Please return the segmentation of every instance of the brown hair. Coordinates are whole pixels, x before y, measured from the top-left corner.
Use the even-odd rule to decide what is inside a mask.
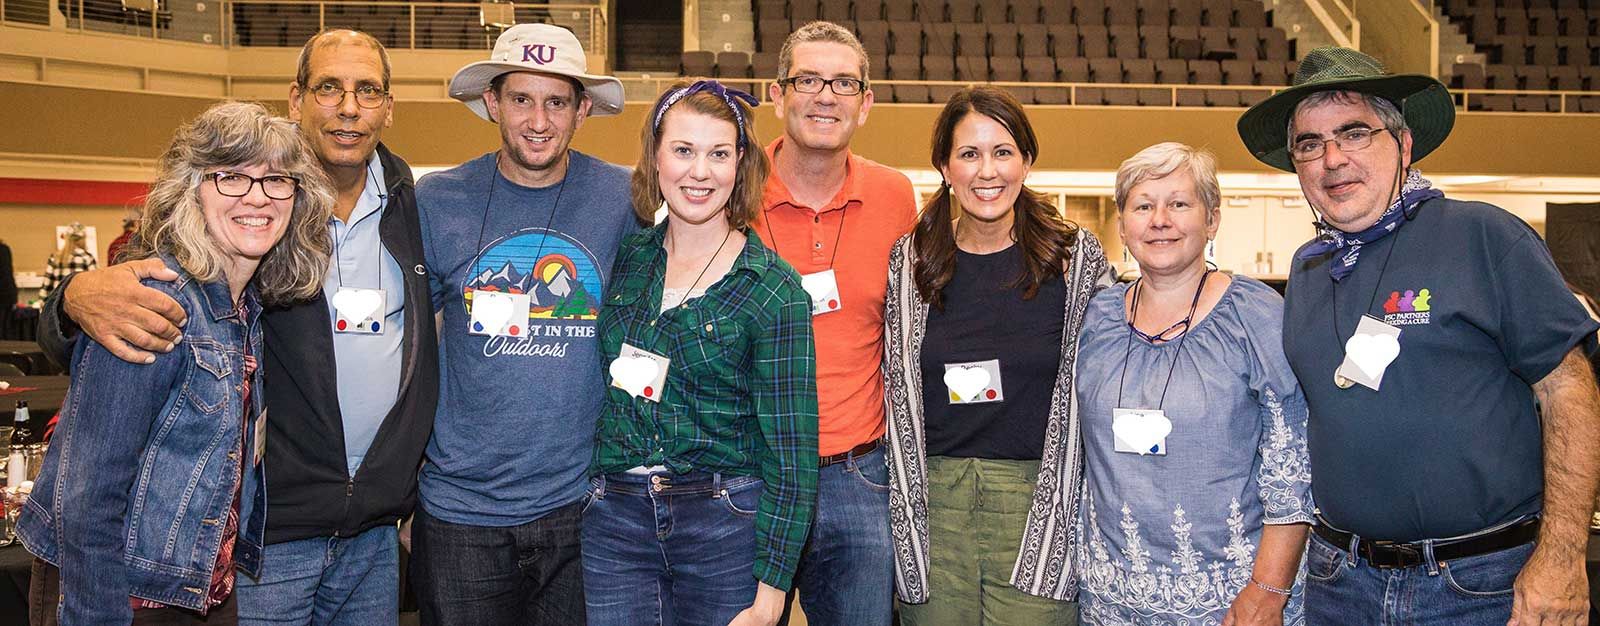
[[[1076,242],[1078,226],[1062,218],[1045,196],[1024,186],[1014,205],[1013,237],[1023,249],[1023,267],[1008,287],[1024,287],[1023,297],[1030,300],[1045,281],[1059,278]],[[1018,148],[1029,163],[1035,162],[1038,152],[1037,138],[1021,105],[1009,92],[988,85],[963,88],[952,96],[936,121],[931,160],[935,169],[942,169],[950,159],[955,127],[968,115],[974,113],[991,118],[1010,132]],[[952,222],[959,212],[947,183],[942,185],[924,207],[912,234],[912,244],[916,257],[913,273],[918,291],[923,300],[942,310],[942,289],[953,278],[956,244]]]
[[[743,229],[754,220],[761,206],[768,169],[768,162],[764,151],[755,143],[751,108],[735,97],[727,101],[711,92],[701,91],[683,97],[671,105],[669,110],[682,107],[733,124],[738,135],[744,138],[744,145],[740,145],[735,183],[726,208],[728,224],[735,229]],[[631,194],[635,213],[645,224],[654,223],[656,211],[665,200],[659,184],[656,156],[661,131],[654,123],[658,110],[677,90],[689,87],[694,81],[682,79],[666,89],[651,110],[651,117],[646,119],[641,132],[641,157],[632,174]],[[743,120],[743,128],[730,105],[738,107]],[[659,114],[664,119],[665,111]]]

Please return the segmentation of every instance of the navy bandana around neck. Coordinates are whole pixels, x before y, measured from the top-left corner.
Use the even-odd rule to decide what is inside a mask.
[[[1384,212],[1376,224],[1358,233],[1348,233],[1333,227],[1324,220],[1317,221],[1319,238],[1304,248],[1296,255],[1296,259],[1306,259],[1329,253],[1343,251],[1329,266],[1331,277],[1336,283],[1353,272],[1363,246],[1377,241],[1397,231],[1409,218],[1416,206],[1425,201],[1444,196],[1442,192],[1432,187],[1431,182],[1421,176],[1420,172],[1414,168],[1408,170],[1400,195]]]

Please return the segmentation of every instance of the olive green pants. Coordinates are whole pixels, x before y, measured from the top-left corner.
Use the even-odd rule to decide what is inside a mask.
[[[1040,462],[946,457],[928,458],[928,513],[930,563],[928,603],[899,605],[903,626],[1050,625],[1076,626],[1078,605],[1026,594],[1009,585],[1031,502]]]

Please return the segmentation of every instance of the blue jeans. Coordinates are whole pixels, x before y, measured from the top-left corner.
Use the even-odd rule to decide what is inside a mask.
[[[1353,558],[1347,546],[1336,547],[1313,533],[1307,551],[1306,612],[1308,626],[1359,624],[1421,626],[1504,626],[1512,614],[1513,583],[1535,547],[1533,542],[1495,552],[1447,561],[1437,561],[1428,553],[1425,564],[1405,569],[1376,569],[1358,556]]]
[[[756,510],[763,491],[763,482],[757,477],[728,477],[698,472],[682,475],[660,472],[649,475],[615,474],[593,478],[583,519],[583,554],[585,593],[590,626],[630,626],[686,624],[724,625],[754,602],[757,584],[754,572]]]
[[[243,625],[302,624],[350,626],[391,625],[398,621],[398,542],[396,526],[390,525],[372,528],[354,537],[318,537],[267,545],[265,549],[261,576],[258,580],[242,574],[236,577],[239,621]]]
[[[873,452],[822,468],[819,472],[816,515],[795,579],[795,590],[809,624],[848,624],[852,626],[890,626],[892,619],[894,579],[892,542],[889,520],[889,481],[884,447]]]
[[[425,626],[510,626],[581,625],[585,622],[580,538],[582,502],[574,502],[527,523],[508,527],[484,527],[450,523],[430,516],[420,502],[413,523],[413,560],[409,579],[419,604],[420,622]]]

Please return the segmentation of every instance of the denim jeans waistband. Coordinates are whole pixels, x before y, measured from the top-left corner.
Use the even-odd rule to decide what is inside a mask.
[[[695,470],[680,474],[669,471],[661,471],[642,474],[619,472],[598,476],[594,480],[603,492],[633,495],[663,494],[668,495],[701,495],[719,497],[725,490],[742,486],[760,480],[753,476],[731,476],[720,473]]]

